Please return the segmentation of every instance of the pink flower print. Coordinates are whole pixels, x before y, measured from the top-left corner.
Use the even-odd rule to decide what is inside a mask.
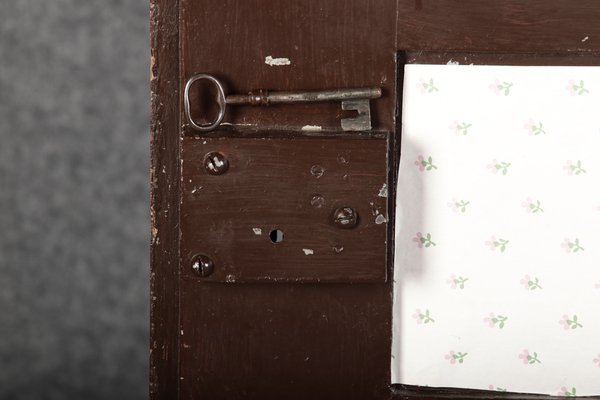
[[[541,202],[538,200],[532,200],[529,196],[523,203],[522,201],[522,206],[530,213],[543,213],[544,211],[541,206]]]
[[[465,288],[465,284],[468,279],[461,276],[457,277],[455,276],[457,275],[452,275],[447,279],[446,283],[450,285],[451,289],[461,289],[461,290]]]
[[[577,95],[581,95],[585,93],[589,93],[589,90],[584,87],[584,81],[580,79],[579,83],[576,83],[575,80],[570,80],[567,85],[566,88],[572,97],[573,96],[577,94]]]
[[[567,160],[566,164],[562,167],[568,172],[566,173],[570,176],[575,175],[579,175],[587,173],[587,171],[583,168],[581,160],[579,160],[575,163],[574,164],[571,160]]]
[[[419,155],[414,163],[418,168],[420,172],[425,170],[425,164],[424,157],[421,155]]]
[[[488,387],[489,390],[494,390],[503,392],[507,392],[507,389],[505,388],[495,387],[494,385],[490,384]]]
[[[545,129],[544,131],[542,122],[535,123],[533,119],[529,119],[529,120],[524,126],[524,128],[528,131],[529,135],[535,135],[546,134]]]
[[[465,122],[459,123],[459,122],[455,120],[449,127],[456,135],[466,135],[468,134],[468,130],[472,125],[471,123],[467,123]]]
[[[530,277],[530,275],[525,275],[520,281],[520,282],[525,288],[525,290],[529,290],[532,291],[538,289],[542,289],[541,285],[539,284],[539,280],[537,277],[533,278]]]
[[[524,127],[530,135],[545,135],[546,133],[541,122],[535,123],[535,121],[531,118],[529,118],[529,120],[524,126]]]
[[[422,239],[423,237],[421,232],[417,232],[414,238],[413,237],[413,242],[416,242],[418,247],[421,248],[423,247],[423,243]]]
[[[418,247],[420,248],[425,247],[427,248],[432,246],[436,246],[436,243],[432,241],[432,237],[430,233],[427,233],[424,237],[421,232],[417,232],[414,238],[413,237],[413,242],[416,242]]]
[[[468,353],[450,351],[445,355],[445,359],[449,361],[450,364],[456,364],[457,362],[460,364],[464,363],[464,360]]]
[[[497,78],[489,87],[495,94],[499,94],[503,93],[506,96],[508,96],[513,85],[514,84],[505,81],[501,83]]]
[[[538,358],[538,354],[535,352],[533,352],[533,356],[526,348],[522,353],[519,354],[519,359],[521,359],[522,360],[524,364],[528,364],[531,365],[537,363],[541,363],[541,362]]]
[[[491,251],[494,251],[496,248],[495,244],[496,240],[495,236],[491,236],[490,240],[486,241],[485,244],[485,245],[489,247]]]
[[[419,171],[430,171],[433,169],[437,169],[437,167],[433,163],[432,157],[430,155],[426,160],[423,155],[419,155],[414,163],[419,169]]]
[[[576,395],[576,388],[574,387],[569,390],[565,387],[562,387],[558,393],[558,396],[567,397],[575,397]]]
[[[498,238],[494,237],[496,236],[491,236],[490,240],[486,241],[485,240],[485,245],[489,247],[491,251],[495,251],[498,248],[501,252],[505,252],[508,244],[509,244],[509,240]]]
[[[458,201],[455,197],[449,202],[447,203],[448,207],[450,207],[454,213],[459,211],[463,213],[467,212],[466,211],[466,207],[471,203],[468,201],[462,200]]]
[[[490,313],[489,316],[484,318],[483,321],[491,328],[497,327],[502,330],[505,326],[506,322],[508,319],[508,317],[500,315],[496,315],[495,313]]]
[[[451,365],[456,363],[455,352],[453,351],[449,351],[449,353],[445,355],[445,359],[449,361]]]
[[[487,167],[489,169],[495,174],[497,173],[501,173],[503,175],[507,175],[509,167],[511,166],[511,163],[507,162],[499,161],[495,159],[493,159],[491,164],[488,164]]]
[[[420,79],[420,83],[418,84],[417,85],[421,93],[431,93],[435,91],[439,91],[437,87],[435,87],[434,82],[432,78],[430,78],[428,82],[424,79]]]
[[[579,239],[575,238],[572,242],[569,238],[565,238],[563,242],[561,243],[561,247],[564,249],[566,253],[572,253],[570,252],[576,253],[581,251],[585,251],[585,248],[582,247]]]
[[[600,366],[600,355],[599,353],[597,357],[593,359],[593,362],[598,365],[599,368]]]
[[[568,315],[563,315],[563,316],[560,321],[559,319],[559,323],[563,328],[565,330],[574,330],[579,328],[583,328],[583,326],[579,321],[577,315],[572,315],[574,316],[570,318]]]
[[[435,321],[430,315],[430,311],[426,309],[425,313],[421,312],[421,310],[420,309],[416,309],[415,313],[411,316],[416,319],[417,324],[426,324],[435,322]]]

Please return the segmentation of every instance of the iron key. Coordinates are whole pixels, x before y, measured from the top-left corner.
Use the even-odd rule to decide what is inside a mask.
[[[200,131],[211,131],[217,128],[221,123],[225,114],[226,105],[237,105],[266,106],[272,104],[307,103],[312,102],[340,101],[343,110],[353,110],[358,112],[358,116],[351,118],[345,118],[341,120],[341,128],[345,131],[362,131],[371,129],[371,121],[369,100],[381,97],[382,91],[379,87],[365,88],[351,88],[310,91],[278,91],[270,92],[266,90],[260,90],[252,91],[245,95],[239,94],[225,95],[223,84],[213,76],[206,74],[197,74],[187,81],[184,92],[184,107],[187,120],[192,127]],[[204,79],[214,84],[217,90],[217,102],[219,109],[216,121],[206,124],[199,124],[192,118],[189,92],[194,83]]]

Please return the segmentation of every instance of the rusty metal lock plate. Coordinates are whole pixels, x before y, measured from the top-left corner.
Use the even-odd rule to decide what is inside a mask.
[[[309,136],[287,132],[275,135],[255,136],[184,137],[182,146],[181,239],[181,258],[182,278],[210,282],[385,282],[387,273],[388,212],[387,208],[388,170],[388,135],[380,133]],[[211,263],[211,269],[200,268]]]

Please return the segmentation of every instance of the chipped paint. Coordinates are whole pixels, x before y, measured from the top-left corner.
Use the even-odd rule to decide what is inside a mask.
[[[287,58],[283,57],[279,58],[275,58],[271,56],[266,56],[264,63],[270,66],[281,66],[290,65],[291,61]]]
[[[236,281],[236,277],[234,275],[228,274],[225,278],[225,282],[232,283],[234,283]]]
[[[385,182],[382,187],[379,191],[378,196],[383,198],[387,198],[388,194],[387,184]]]
[[[260,228],[252,228],[253,231],[255,235],[262,235],[262,229]]]
[[[301,250],[305,253],[304,254],[308,256],[308,255],[312,255],[314,254],[314,250],[312,249],[305,249],[307,248]]]
[[[150,57],[150,77],[151,81],[154,81],[157,77],[155,73],[156,60],[154,54],[151,54]]]
[[[459,65],[461,64],[457,61],[452,60],[454,59],[450,59],[447,63],[447,65]]]
[[[379,214],[375,219],[375,223],[378,225],[379,225],[383,224],[387,222],[387,220],[383,214]]]
[[[586,42],[589,38],[589,36],[587,36],[580,41],[582,42]]]
[[[314,131],[318,132],[322,131],[322,127],[317,125],[306,125],[301,128],[302,131]]]

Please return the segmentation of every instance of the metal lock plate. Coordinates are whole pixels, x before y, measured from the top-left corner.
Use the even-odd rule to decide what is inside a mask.
[[[388,164],[388,134],[374,133],[309,136],[287,132],[264,137],[184,137],[182,150],[181,237],[181,265],[183,278],[214,282],[384,282],[386,278],[388,225],[387,198]]]

